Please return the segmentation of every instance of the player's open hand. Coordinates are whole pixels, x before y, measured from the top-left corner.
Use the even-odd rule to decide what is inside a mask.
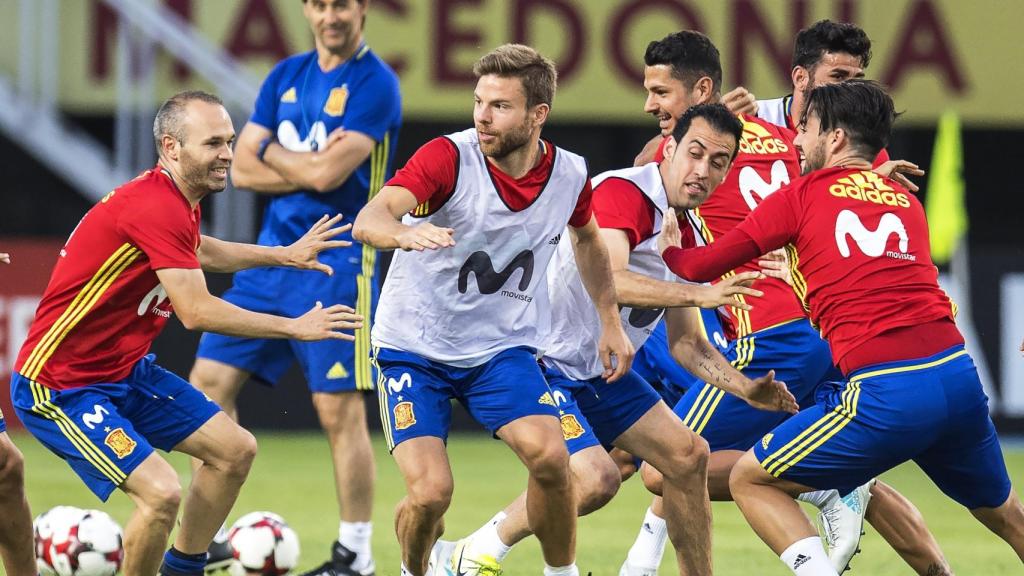
[[[0,262],[2,262],[8,264],[10,263],[10,257],[8,253],[0,253]]]
[[[655,161],[658,153],[662,146],[665,138],[660,134],[652,138],[644,147],[634,160],[634,166],[641,166]]]
[[[785,249],[776,249],[764,255],[759,259],[758,264],[761,268],[763,273],[767,276],[773,277],[784,281],[791,286],[793,285],[793,280],[788,258]]]
[[[325,308],[319,300],[313,308],[301,316],[292,320],[292,337],[297,340],[306,341],[316,341],[328,339],[334,339],[354,341],[354,336],[340,331],[345,330],[354,330],[362,328],[364,318],[349,307],[342,305],[333,305]]]
[[[908,190],[914,193],[919,192],[919,187],[910,180],[907,176],[915,176],[919,177],[925,175],[925,171],[919,168],[919,166],[911,162],[904,160],[890,160],[873,169],[874,173],[887,177],[896,181]]]
[[[731,276],[711,286],[705,286],[701,294],[703,298],[699,296],[696,303],[702,308],[712,309],[721,306],[733,306],[742,310],[751,310],[753,305],[741,301],[736,297],[740,295],[755,297],[763,296],[763,292],[750,287],[754,282],[766,276],[758,272],[748,271]]]
[[[343,240],[334,240],[337,236],[350,230],[353,225],[334,226],[341,221],[342,215],[338,214],[333,217],[323,216],[297,241],[285,248],[285,265],[295,268],[321,271],[329,276],[333,274],[333,269],[318,260],[319,252],[330,249],[351,246],[352,242]]]
[[[413,250],[422,251],[426,249],[434,250],[455,246],[454,235],[454,229],[438,227],[427,222],[415,226],[407,227],[405,231],[395,237],[401,249],[407,251]]]
[[[610,383],[619,379],[630,370],[635,353],[634,347],[626,335],[620,322],[617,320],[613,323],[603,326],[599,344],[600,357],[604,367],[603,378]]]
[[[668,247],[681,247],[682,237],[679,227],[677,214],[674,209],[670,208],[664,213],[663,220],[662,229],[658,239],[659,254],[663,254]]]
[[[784,383],[774,379],[774,369],[763,376],[749,381],[744,399],[751,406],[758,409],[770,411],[780,411],[794,414],[799,411],[799,405]]]
[[[722,98],[721,103],[727,107],[733,114],[741,114],[756,115],[758,111],[756,96],[743,87],[737,87],[727,93]]]

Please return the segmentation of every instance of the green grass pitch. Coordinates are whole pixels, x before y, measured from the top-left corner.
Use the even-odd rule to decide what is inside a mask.
[[[320,434],[279,434],[257,433],[261,448],[254,467],[229,520],[253,510],[269,510],[281,514],[299,534],[302,547],[301,570],[325,561],[330,541],[337,536],[337,507],[327,444]],[[456,481],[455,497],[447,516],[447,538],[457,538],[475,529],[506,504],[526,485],[523,467],[501,443],[481,435],[456,435],[448,442]],[[915,465],[904,465],[883,477],[919,506],[957,574],[1021,574],[1021,563],[1007,546],[973,520],[968,512],[943,496]],[[603,510],[580,520],[577,551],[580,570],[599,576],[614,576],[634,537],[649,498],[637,477],[624,484],[616,498]],[[60,504],[103,509],[123,524],[131,510],[130,500],[118,492],[106,504],[99,503],[66,465],[26,434],[14,434],[14,441],[25,454],[28,496],[34,515]],[[785,575],[791,572],[755,537],[732,502],[713,504],[714,522],[713,543],[716,574]],[[405,491],[397,470],[379,435],[373,440],[378,460],[378,480],[375,499],[373,544],[379,576],[398,575],[399,555],[392,527],[394,507]],[[910,574],[910,570],[869,526],[859,555],[855,557],[852,573],[869,575]],[[515,549],[505,563],[506,575],[539,574],[543,566],[536,540],[529,539]],[[1005,450],[1011,477],[1017,484],[1024,476],[1024,450]],[[187,485],[187,461],[178,454],[169,458],[182,475],[182,484]],[[660,573],[675,574],[673,553],[667,553]]]

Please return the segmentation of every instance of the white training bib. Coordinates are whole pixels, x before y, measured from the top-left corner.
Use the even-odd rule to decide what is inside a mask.
[[[541,193],[531,205],[520,211],[512,211],[498,194],[479,146],[475,128],[446,136],[454,143],[459,155],[457,179],[453,193],[439,210],[425,217],[403,216],[403,224],[414,226],[424,222],[455,229],[455,247],[436,250],[396,252],[382,290],[371,335],[374,346],[411,352],[432,360],[458,367],[479,366],[503,350],[523,345],[541,351],[544,336],[549,330],[550,306],[546,276],[549,262],[559,243],[569,241],[562,235],[586,183],[587,169],[584,158],[556,147],[552,171]]]
[[[774,125],[782,127],[788,127],[787,112],[787,101],[792,97],[783,97],[781,98],[766,100],[758,100],[757,103],[758,108],[757,115],[760,118]]]
[[[603,369],[598,351],[601,327],[597,312],[581,280],[571,245],[559,246],[548,275],[552,310],[552,328],[547,341],[544,361],[570,378],[584,381],[601,375]],[[640,242],[630,254],[628,267],[630,271],[662,281],[685,282],[670,271],[658,249],[658,236],[661,230],[664,212],[668,210],[668,202],[658,165],[651,162],[643,166],[605,172],[592,179],[594,189],[608,178],[625,179],[634,184],[655,207],[652,235]],[[620,307],[620,318],[625,331],[636,350],[642,346],[663,316],[664,310]],[[704,242],[698,231],[692,230],[698,244],[702,246]],[[694,219],[688,217],[692,229]]]

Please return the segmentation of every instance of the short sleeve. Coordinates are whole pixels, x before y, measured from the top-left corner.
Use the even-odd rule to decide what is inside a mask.
[[[281,73],[283,63],[279,63],[268,75],[262,84],[255,103],[253,112],[248,121],[268,129],[276,132],[277,120],[277,106],[279,101],[278,88],[278,79]]]
[[[129,241],[143,251],[150,261],[153,270],[169,268],[198,269],[200,265],[196,252],[197,230],[196,226],[191,220],[190,213],[182,208],[168,209],[167,207],[150,204],[144,206],[137,210],[126,210],[121,214],[118,224],[119,230],[128,237]]]
[[[807,182],[806,177],[776,191],[763,200],[737,227],[755,242],[763,254],[790,243],[796,238],[802,213],[800,192]]]
[[[593,192],[592,185],[589,177],[585,182],[583,189],[580,194],[573,212],[568,223],[571,227],[578,228],[587,225],[593,216],[592,200]]]
[[[346,108],[344,123],[345,130],[363,133],[375,141],[381,142],[387,132],[397,125],[401,115],[401,101],[398,80],[390,70],[380,65],[373,69],[351,93]]]
[[[626,233],[631,249],[653,234],[653,208],[635,183],[625,179],[612,177],[604,180],[594,189],[592,203],[594,213],[601,228],[620,229]]]
[[[458,153],[453,142],[444,137],[438,137],[421,146],[407,162],[385,185],[403,187],[413,193],[419,203],[430,201],[431,205],[437,205],[453,192],[456,182],[458,161]]]

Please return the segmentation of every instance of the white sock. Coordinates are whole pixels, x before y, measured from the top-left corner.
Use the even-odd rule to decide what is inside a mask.
[[[819,509],[823,508],[834,498],[839,498],[838,490],[833,489],[801,493],[796,500],[809,503]]]
[[[819,537],[813,536],[798,541],[789,546],[779,557],[793,572],[797,576],[838,576],[826,553]]]
[[[412,576],[412,573],[408,570],[404,564],[403,562],[400,567],[401,576]]]
[[[499,563],[502,562],[511,550],[511,546],[505,544],[499,536],[497,528],[500,523],[500,518],[496,523],[493,519],[473,533],[471,541],[469,545],[471,549],[471,557],[482,555],[487,555],[496,559]],[[498,513],[503,516],[505,513]]]
[[[543,574],[545,576],[579,576],[579,571],[575,563],[566,566],[554,567],[546,565]]]
[[[372,561],[372,554],[370,545],[372,533],[372,522],[347,522],[341,521],[339,527],[339,542],[348,549],[356,553],[356,558],[352,565],[353,570],[360,571],[368,567]]]
[[[646,511],[643,523],[634,543],[627,554],[627,562],[632,566],[645,569],[655,569],[660,565],[668,538],[666,521],[654,514],[650,507]]]
[[[480,528],[475,532],[468,537],[473,540],[477,535],[480,532],[487,528],[488,526],[500,524],[506,517],[507,519],[507,514],[503,511],[499,511],[493,516]]]
[[[214,535],[213,541],[218,543],[222,543],[228,540],[228,529],[226,524],[222,524],[215,536]]]

